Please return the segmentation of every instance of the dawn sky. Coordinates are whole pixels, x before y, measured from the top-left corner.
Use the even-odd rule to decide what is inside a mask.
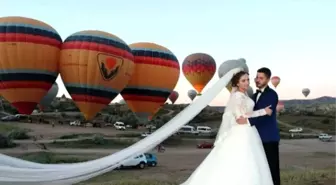
[[[0,0],[1,11],[0,16],[25,16],[43,21],[54,27],[64,39],[72,33],[83,30],[94,29],[105,31],[116,35],[129,44],[143,41],[156,43],[164,46],[171,50],[177,57],[181,64],[187,55],[197,52],[206,52],[215,58],[218,68],[224,60],[245,58],[250,69],[251,79],[255,76],[257,69],[261,67],[269,67],[275,76],[280,76],[281,82],[277,89],[280,99],[302,98],[301,89],[308,86],[311,90],[310,99],[325,95],[336,96],[335,72],[336,68],[336,17],[335,10],[336,0],[209,0],[205,1],[197,0],[172,0],[168,1],[158,0],[126,1],[103,0],[85,1],[73,1],[65,0],[49,1],[43,0],[19,1]],[[181,94],[176,103],[185,103],[190,102],[186,92],[193,88],[181,73],[180,79],[175,89]],[[229,94],[225,88],[222,92],[210,105],[224,105],[228,98]],[[57,79],[61,89],[58,96],[67,93],[60,79]],[[218,79],[217,73],[205,90],[213,85]],[[119,96],[115,101],[120,100]]]

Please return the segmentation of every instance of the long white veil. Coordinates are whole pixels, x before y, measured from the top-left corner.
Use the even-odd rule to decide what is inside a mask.
[[[150,150],[173,134],[192,119],[214,99],[229,82],[233,75],[242,70],[237,68],[230,71],[224,76],[211,88],[204,93],[190,105],[159,129],[145,138],[129,147],[108,156],[98,159],[86,162],[70,164],[54,165],[46,165],[18,160],[4,155],[0,155],[0,185],[7,185],[68,185],[80,182],[113,170],[123,162],[139,154]]]
[[[232,87],[231,91],[230,92],[230,97],[226,105],[224,113],[222,117],[222,122],[218,131],[215,142],[214,141],[214,146],[218,145],[218,143],[222,142],[225,138],[230,130],[233,124],[237,123],[233,114],[234,103],[235,103],[233,98],[232,97],[233,94],[238,90],[237,87]],[[241,70],[243,70],[242,68]]]

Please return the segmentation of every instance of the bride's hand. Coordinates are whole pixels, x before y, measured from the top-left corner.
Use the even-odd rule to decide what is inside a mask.
[[[265,110],[267,115],[271,115],[273,111],[272,112],[271,106],[271,105],[267,107],[263,110]]]

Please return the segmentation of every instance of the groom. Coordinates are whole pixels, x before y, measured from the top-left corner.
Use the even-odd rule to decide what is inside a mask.
[[[255,80],[256,85],[258,89],[253,98],[255,105],[254,110],[258,110],[266,107],[270,105],[273,112],[271,116],[266,115],[266,116],[251,118],[247,119],[245,118],[240,118],[236,121],[240,124],[245,124],[250,123],[251,126],[255,126],[257,129],[261,138],[272,176],[273,181],[274,185],[280,185],[280,178],[279,155],[279,146],[280,136],[276,118],[276,108],[278,101],[278,96],[276,92],[272,89],[268,87],[271,75],[271,69],[265,68],[260,68],[257,72],[257,76]]]

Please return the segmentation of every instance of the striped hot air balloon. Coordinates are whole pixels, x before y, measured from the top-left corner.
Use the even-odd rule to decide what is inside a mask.
[[[58,70],[60,50],[62,43],[61,38],[54,28],[43,22],[25,17],[2,17],[0,20],[0,94],[7,100],[22,114],[31,114],[36,106],[45,95],[54,83],[59,73],[59,68]]]
[[[214,75],[216,71],[216,63],[214,59],[209,55],[204,53],[195,53],[186,57],[182,65],[182,70],[184,74],[187,79],[199,94],[201,93],[204,88],[212,78]]]
[[[137,117],[143,120],[148,120],[154,115],[165,102],[176,85],[180,74],[180,67],[177,58],[171,51],[164,47],[153,43],[141,42],[143,43],[135,43],[130,45],[130,47],[134,56],[135,68],[132,77],[127,86],[121,93],[122,96],[127,103],[129,108],[137,115]]]
[[[66,88],[71,96],[73,100],[84,115],[87,120],[92,119],[97,113],[111,102],[127,84],[131,77],[134,66],[134,58],[128,45],[122,40],[116,36],[102,31],[92,31],[82,31],[75,33],[67,38],[64,42],[61,53],[60,68],[60,72]]]
[[[175,103],[179,96],[179,93],[176,91],[172,91],[170,95],[169,94],[169,99],[172,103],[173,105]]]

